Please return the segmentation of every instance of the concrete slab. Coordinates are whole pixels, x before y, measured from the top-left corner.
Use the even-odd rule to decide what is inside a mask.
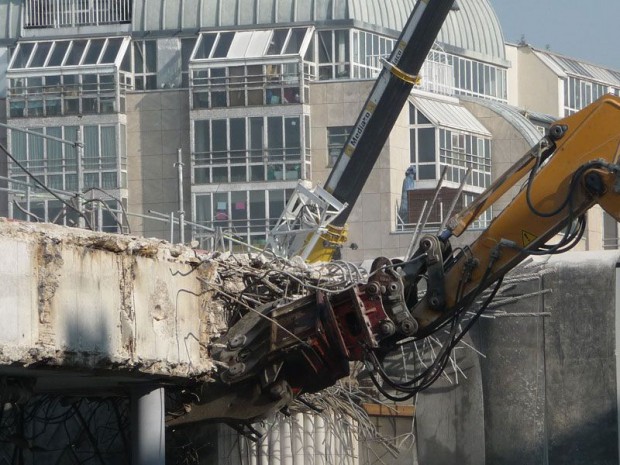
[[[200,279],[209,280],[213,269],[188,248],[168,244],[159,240],[97,233],[45,224],[22,223],[0,220],[0,281],[4,289],[0,294],[0,320],[4,328],[0,333],[0,375],[38,377],[38,390],[57,389],[59,374],[65,386],[87,387],[110,386],[116,382],[102,379],[108,377],[123,383],[148,377],[181,378],[209,377],[214,368],[205,349],[212,335],[213,307]]]

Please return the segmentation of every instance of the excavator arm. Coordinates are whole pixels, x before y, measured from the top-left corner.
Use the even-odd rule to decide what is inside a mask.
[[[440,243],[445,243],[449,236],[461,234],[480,214],[486,210],[510,188],[527,178],[527,184],[504,210],[478,238],[458,256],[448,260],[441,281],[445,294],[440,305],[426,296],[410,310],[419,325],[419,334],[427,333],[439,323],[459,312],[479,294],[529,255],[560,253],[576,241],[585,228],[585,214],[593,205],[598,204],[619,222],[620,219],[620,97],[606,96],[581,111],[557,122],[550,129],[548,135],[498,180],[468,208],[450,220],[448,230],[439,235]],[[560,234],[555,246],[547,243]]]

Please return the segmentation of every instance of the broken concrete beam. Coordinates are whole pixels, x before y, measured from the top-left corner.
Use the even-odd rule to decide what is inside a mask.
[[[15,369],[54,367],[74,370],[113,369],[115,374],[143,374],[178,377],[208,377],[214,369],[205,349],[213,333],[213,315],[209,297],[201,281],[208,282],[213,271],[208,263],[203,263],[191,249],[153,239],[98,233],[53,225],[15,222],[0,219],[0,281],[4,289],[0,294],[0,372],[15,375],[28,374]]]

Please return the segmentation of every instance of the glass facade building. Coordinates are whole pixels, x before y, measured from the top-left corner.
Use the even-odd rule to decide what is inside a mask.
[[[7,72],[7,122],[33,132],[10,131],[9,143],[18,160],[49,186],[68,193],[81,189],[101,189],[119,201],[110,209],[114,212],[131,203],[130,184],[142,174],[128,171],[139,162],[130,163],[130,146],[146,155],[144,148],[157,152],[135,129],[150,110],[136,112],[136,95],[185,89],[188,108],[188,177],[191,220],[202,227],[225,229],[241,241],[262,245],[268,230],[282,213],[287,197],[299,180],[314,182],[312,153],[323,148],[335,158],[352,122],[329,125],[318,119],[309,88],[341,81],[347,87],[376,77],[395,45],[398,34],[413,5],[404,4],[382,19],[368,16],[371,11],[343,8],[337,0],[324,12],[325,5],[311,7],[316,11],[303,22],[300,10],[287,19],[289,10],[256,4],[254,13],[239,9],[234,19],[228,10],[197,1],[180,5],[164,0],[156,12],[140,2],[125,0],[93,1],[27,0],[24,5],[22,26],[27,33],[13,46]],[[433,48],[421,72],[421,90],[447,95],[467,94],[492,99],[505,99],[505,69],[457,54],[470,36],[453,32],[464,27],[464,18],[454,14],[449,32]],[[450,182],[458,183],[465,165],[471,165],[478,155],[478,136],[448,128],[419,126],[410,130],[411,162],[416,164],[421,181],[437,179],[439,170],[448,165]],[[16,181],[8,210],[16,217],[33,219],[23,211],[39,211],[38,217],[51,220],[56,199],[19,190],[28,177],[12,164],[7,175]],[[476,165],[471,187],[478,188],[487,181],[483,167]],[[427,160],[425,133],[433,133],[433,162]],[[326,134],[325,147],[313,147],[313,130]],[[482,57],[486,52],[480,39],[469,45]],[[37,139],[36,132],[68,141]],[[77,141],[83,151],[79,167],[77,145],[70,142]],[[153,168],[141,168],[149,176]]]
[[[65,224],[75,224],[75,212],[68,211],[55,196],[48,193],[34,193],[29,187],[29,179],[18,163],[51,189],[67,192],[100,190],[108,193],[107,198],[99,203],[94,213],[97,228],[117,233],[123,230],[122,224],[114,218],[127,198],[126,112],[126,92],[132,89],[132,75],[124,65],[130,43],[129,37],[64,39],[19,42],[12,53],[7,72],[7,120],[14,129],[9,130],[9,147],[17,162],[9,164],[7,176],[14,181],[9,199],[9,214],[16,218],[49,221]],[[39,137],[37,133],[54,138]]]
[[[102,190],[101,209],[111,215],[126,207],[140,215],[174,216],[183,209],[188,220],[203,228],[222,228],[239,241],[261,246],[269,229],[282,213],[286,200],[299,181],[322,184],[345,139],[364,97],[355,93],[372,84],[392,50],[415,0],[391,0],[395,8],[369,8],[341,0],[297,2],[286,0],[216,2],[165,0],[27,0],[8,9],[7,21],[0,24],[0,72],[5,61],[6,122],[17,129],[8,131],[8,143],[17,160],[49,187],[70,195],[78,190]],[[409,164],[416,168],[416,190],[430,189],[445,170],[445,188],[456,189],[471,168],[465,187],[465,200],[489,186],[493,173],[493,137],[457,99],[476,99],[504,105],[508,100],[508,63],[500,26],[486,0],[474,0],[451,12],[420,73],[422,79],[403,114],[408,127],[387,147],[381,166],[404,173]],[[51,220],[56,217],[57,198],[36,189],[16,164],[9,164],[7,176],[13,180],[6,212],[18,218]],[[601,94],[620,87],[584,65],[566,61],[566,112],[576,111]],[[182,148],[186,206],[177,206],[176,151]],[[135,231],[167,237],[167,227],[131,219]],[[382,182],[392,205],[398,202],[400,185]],[[123,231],[128,220],[116,222],[106,216],[105,230]],[[393,214],[384,221],[393,231],[397,229]],[[484,28],[469,22],[473,16],[483,18]],[[188,228],[188,233],[200,236],[200,229]],[[36,133],[67,141],[39,138]],[[358,214],[372,219],[383,214]],[[74,223],[61,215],[58,222]]]
[[[308,105],[309,84],[313,78],[313,64],[305,59],[310,54],[314,28],[286,28],[206,33],[200,35],[189,61],[192,164],[192,193],[194,217],[198,224],[211,228],[222,228],[240,241],[259,246],[264,245],[267,232],[283,211],[287,191],[291,191],[300,179],[310,179],[310,109]]]

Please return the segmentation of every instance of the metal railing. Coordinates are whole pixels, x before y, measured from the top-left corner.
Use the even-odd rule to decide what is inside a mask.
[[[620,248],[620,242],[618,237],[604,237],[603,240],[603,246],[604,250],[615,250],[619,248]]]
[[[132,0],[25,0],[24,17],[24,28],[53,28],[122,23],[130,22],[132,14]]]

